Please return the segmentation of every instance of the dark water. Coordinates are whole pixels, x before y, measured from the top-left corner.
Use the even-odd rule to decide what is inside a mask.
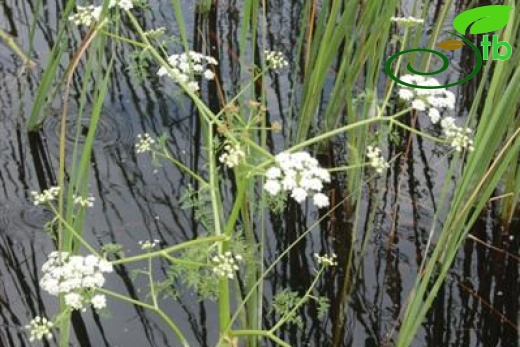
[[[163,245],[172,245],[201,235],[203,230],[194,219],[194,211],[181,209],[180,199],[191,180],[169,164],[155,168],[147,156],[136,156],[133,146],[137,133],[168,134],[168,148],[192,168],[204,169],[199,125],[190,103],[171,85],[152,77],[139,84],[128,71],[130,50],[124,45],[115,49],[116,64],[93,152],[90,189],[97,201],[86,222],[87,238],[96,247],[115,242],[125,245],[126,255],[138,252],[138,240],[160,239]],[[344,299],[349,279],[343,265],[328,273],[317,288],[331,301],[331,310],[324,321],[318,320],[315,306],[305,307],[304,328],[286,327],[278,335],[293,346],[392,346],[389,336],[398,320],[422,259],[448,160],[430,144],[413,138],[411,159],[393,166],[379,181],[384,190],[376,192],[366,186],[363,212],[367,215],[376,206],[376,227],[368,236],[368,248],[364,258],[354,257],[360,266],[351,297]],[[20,60],[0,43],[0,346],[31,346],[22,327],[35,315],[52,316],[57,310],[55,300],[38,289],[39,268],[53,247],[42,227],[51,217],[44,209],[30,205],[29,192],[54,184],[57,170],[59,123],[56,110],[47,110],[50,116],[39,133],[27,135],[23,122],[30,109],[30,102],[55,39],[60,3],[44,2],[45,6],[38,16],[35,44],[37,68],[28,75],[22,74]],[[413,346],[491,346],[518,347],[520,282],[518,258],[469,240],[460,251],[456,261]],[[99,316],[89,311],[74,319],[73,346],[177,346],[177,340],[154,315],[124,303],[109,300],[111,317]],[[284,288],[303,292],[312,281],[316,265],[311,254],[336,251],[344,262],[353,231],[357,234],[356,249],[360,248],[365,232],[354,229],[346,211],[340,209],[312,232],[267,278],[265,285],[266,300]],[[221,1],[217,10],[208,16],[196,15],[191,2],[183,2],[189,28],[193,34],[192,45],[198,50],[204,42],[209,42],[220,61],[221,74],[229,86],[238,85],[243,73],[237,63],[241,1]],[[163,300],[161,304],[175,320],[194,346],[213,346],[217,338],[217,314],[215,302],[202,301],[186,290],[180,298]],[[264,261],[267,265],[316,220],[317,212],[291,205],[281,217],[273,215]],[[268,46],[293,57],[292,47],[298,36],[298,22],[302,4],[297,1],[270,1],[268,19]],[[285,116],[288,110],[287,86],[296,84],[286,72],[271,76],[268,92],[269,121],[282,120],[286,132],[271,139],[273,153],[281,150],[292,123]],[[0,26],[26,48],[34,4],[32,0],[0,0]],[[473,236],[511,254],[518,254],[518,222],[507,233],[499,226],[493,206],[489,206],[476,225]],[[171,35],[176,33],[170,1],[150,1],[153,10],[140,16],[147,29],[165,25]],[[131,281],[131,268],[120,268],[107,285],[111,288],[131,296],[143,298],[148,288],[144,280]],[[471,81],[458,91],[464,94],[458,113],[463,114],[475,87]],[[71,92],[71,120],[79,93],[81,65]],[[466,60],[461,56],[453,65],[452,73],[463,72]],[[264,315],[264,326],[272,326],[279,317],[269,313]],[[210,89],[202,92],[213,104],[216,98]],[[82,34],[78,32],[71,42],[77,48]],[[341,182],[337,182],[338,199],[343,199]],[[156,272],[163,275],[167,268],[158,265]],[[68,127],[73,134],[77,125],[70,121]],[[133,36],[123,25],[123,34]],[[410,6],[408,2],[403,7],[406,14]],[[432,23],[438,13],[431,11]]]

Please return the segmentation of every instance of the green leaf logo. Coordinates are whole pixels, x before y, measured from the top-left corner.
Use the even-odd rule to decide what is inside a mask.
[[[502,5],[490,5],[476,8],[466,11],[458,15],[454,20],[453,25],[456,30],[463,35],[464,35],[466,31],[470,26],[470,34],[482,34],[498,30],[506,26],[509,19],[510,12],[513,8],[513,7]]]

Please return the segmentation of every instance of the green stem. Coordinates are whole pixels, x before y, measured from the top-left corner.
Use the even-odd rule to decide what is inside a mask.
[[[228,333],[232,336],[261,336],[266,337],[270,339],[274,342],[283,347],[291,347],[290,345],[282,340],[272,333],[268,331],[260,330],[233,330]]]
[[[396,125],[410,132],[430,140],[434,142],[442,143],[446,143],[447,142],[443,140],[433,136],[429,135],[418,130],[403,123],[396,120],[391,120],[391,123]]]
[[[218,198],[219,183],[218,185],[218,174],[216,166],[216,160],[214,144],[214,136],[213,129],[214,125],[211,121],[208,125],[208,145],[209,176],[210,178],[210,192],[215,231],[215,235],[219,236],[222,235],[221,224],[220,211],[222,211],[221,201]],[[225,332],[229,323],[231,314],[230,311],[230,307],[229,284],[227,278],[221,278],[219,281],[219,297],[218,301],[219,309],[219,323],[221,335]],[[219,254],[223,254],[227,250],[228,244],[225,242],[219,246]],[[226,229],[224,235],[229,239],[232,231]]]
[[[143,50],[147,50],[148,46],[138,41],[132,40],[125,37],[120,36],[103,30],[101,30],[100,33],[117,40],[145,49]]]
[[[336,172],[348,171],[349,170],[365,167],[369,166],[369,164],[367,163],[362,163],[362,164],[347,166],[343,166],[326,169],[331,173]]]
[[[158,306],[154,306],[139,300],[133,299],[123,295],[103,288],[99,288],[98,291],[102,293],[133,305],[142,307],[150,310],[154,312],[160,316],[169,327],[177,336],[180,341],[184,347],[190,347],[186,339],[181,331],[177,326]]]
[[[113,261],[112,260],[112,265],[118,265],[125,264],[133,262],[145,260],[156,257],[160,256],[164,256],[170,253],[186,248],[192,247],[204,243],[223,242],[229,239],[225,236],[221,235],[206,237],[184,242],[180,244],[169,247],[165,249],[146,253]]]
[[[377,116],[377,118],[380,118],[383,114],[389,101],[391,94],[395,84],[395,82],[392,78],[383,103]],[[409,32],[409,27],[406,27],[404,37],[401,45],[401,49],[405,48],[407,40],[408,40]],[[403,55],[399,56],[394,70],[394,76],[398,75]]]
[[[0,39],[4,41],[11,50],[22,59],[28,68],[31,69],[36,66],[36,63],[29,58],[18,45],[15,41],[12,36],[8,34],[0,28]]]
[[[164,153],[154,151],[153,154],[164,158],[170,161],[175,165],[176,165],[186,172],[191,176],[197,180],[204,186],[208,186],[209,183],[205,180],[199,175],[193,171],[181,162],[174,158],[165,150],[164,149]]]

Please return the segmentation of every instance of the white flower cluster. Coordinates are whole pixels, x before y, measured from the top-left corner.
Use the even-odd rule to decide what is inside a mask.
[[[318,264],[326,266],[336,266],[338,265],[337,260],[337,255],[334,253],[332,253],[329,257],[328,255],[320,256],[319,254],[315,253],[314,256],[317,260]]]
[[[131,0],[110,0],[110,2],[108,6],[110,8],[117,6],[122,9],[127,11],[132,9],[133,7],[133,1]]]
[[[371,146],[367,146],[367,149],[366,156],[370,161],[369,160],[369,165],[373,168],[374,168],[377,173],[381,173],[386,169],[390,166],[389,165],[388,162],[384,159],[382,155],[382,151],[379,148]]]
[[[82,207],[93,207],[95,199],[95,198],[91,196],[89,197],[84,198],[80,196],[74,196],[73,198],[74,200],[73,201],[74,205],[78,205]]]
[[[81,6],[77,5],[77,12],[67,18],[76,25],[81,25],[90,26],[94,23],[99,21],[102,9],[102,6],[96,6],[92,5],[86,6]]]
[[[465,148],[469,151],[474,151],[473,140],[469,136],[473,131],[469,128],[465,128],[457,126],[453,117],[447,117],[442,120],[440,124],[446,137],[447,141],[449,141],[451,145],[458,152],[462,152]]]
[[[320,167],[318,161],[306,152],[288,153],[283,152],[275,156],[276,165],[268,169],[265,174],[267,179],[264,188],[269,194],[274,196],[278,194],[282,191],[291,192],[291,197],[299,203],[303,202],[308,196],[312,195],[314,205],[319,208],[323,208],[329,206],[329,200],[327,196],[321,192],[323,189],[323,183],[330,183],[330,175],[328,171]]]
[[[177,83],[184,82],[192,92],[197,92],[200,88],[199,84],[194,78],[194,76],[201,76],[208,80],[214,79],[215,75],[211,69],[205,67],[205,65],[218,65],[218,61],[214,58],[210,56],[206,56],[200,53],[192,51],[187,52],[189,53],[174,54],[167,58],[167,60],[171,68],[171,72],[169,72],[167,68],[163,66],[158,70],[157,75],[160,76],[168,75]]]
[[[34,191],[31,192],[31,195],[34,201],[34,205],[41,205],[55,200],[58,195],[59,195],[60,189],[59,187],[52,187],[50,188],[45,190],[41,193]]]
[[[147,133],[143,133],[145,134],[138,134],[137,137],[138,140],[135,146],[136,147],[136,151],[138,154],[152,151],[155,140]]]
[[[151,240],[139,241],[138,243],[140,246],[142,250],[149,250],[154,249],[159,243],[160,245],[160,240],[154,239],[155,240]]]
[[[88,303],[92,304],[96,309],[103,309],[106,305],[106,300],[102,294],[93,295],[96,289],[104,286],[105,280],[103,273],[109,273],[113,271],[111,263],[92,255],[84,256],[71,255],[66,252],[52,252],[42,267],[43,276],[40,281],[41,288],[54,296],[64,294],[65,303],[73,309],[78,309],[85,310],[85,305]]]
[[[36,316],[30,321],[29,325],[24,326],[29,331],[30,335],[30,342],[37,340],[42,340],[43,338],[50,339],[52,338],[51,330],[54,326],[53,322],[44,317]]]
[[[414,26],[419,25],[424,23],[424,19],[412,17],[391,17],[390,19],[391,21],[404,26]]]
[[[241,161],[245,158],[245,154],[244,152],[238,144],[234,146],[230,144],[226,144],[224,147],[224,153],[219,157],[219,161],[227,166],[227,167],[232,168],[237,167]]]
[[[433,124],[437,124],[440,119],[440,114],[439,109],[445,108],[454,109],[456,100],[454,93],[443,88],[435,89],[428,89],[412,88],[402,85],[401,84],[398,93],[400,99],[411,102],[411,107],[419,111],[427,111],[430,119]],[[424,86],[439,86],[440,84],[437,79],[430,77],[426,78],[419,75],[403,75],[400,79],[406,83]]]
[[[276,51],[271,51],[265,50],[264,52],[266,61],[272,69],[280,69],[289,65],[288,61],[286,59],[283,54],[283,53]]]
[[[228,251],[223,254],[215,256],[211,259],[215,264],[213,270],[216,275],[223,278],[233,279],[235,271],[238,271],[239,269],[238,263],[242,261],[243,259],[241,255],[234,255]]]

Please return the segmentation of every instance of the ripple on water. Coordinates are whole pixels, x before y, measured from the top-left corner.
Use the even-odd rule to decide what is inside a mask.
[[[130,118],[126,117],[124,111],[118,110],[108,110],[104,108],[100,116],[93,146],[96,148],[102,148],[105,150],[120,148],[127,150],[131,149],[135,142],[133,130]],[[46,137],[49,144],[53,144],[58,148],[61,126],[61,112],[57,111],[49,115],[45,121],[43,129]],[[66,125],[67,129],[66,138],[67,143],[72,145],[75,141],[76,135],[78,131],[78,113],[74,111],[70,111],[67,117]],[[81,144],[85,143],[89,131],[90,121],[90,110],[87,109],[84,113],[80,125],[78,142]]]
[[[36,235],[45,233],[44,226],[46,223],[52,220],[52,216],[51,212],[41,206],[34,206],[29,204],[11,203],[0,204],[0,235],[5,235],[12,239],[21,240],[31,239]]]

